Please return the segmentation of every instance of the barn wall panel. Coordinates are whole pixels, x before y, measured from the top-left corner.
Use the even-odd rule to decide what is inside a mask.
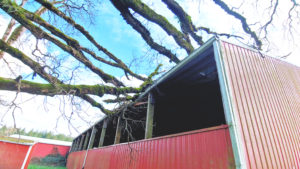
[[[26,145],[22,144],[14,143],[0,141],[0,168],[3,169],[19,169],[21,168],[30,145]]]
[[[36,143],[34,147],[33,148],[32,158],[42,158],[48,156],[46,155],[54,154],[58,153],[59,154],[62,156],[66,156],[69,151],[70,147],[71,146],[66,146],[50,144],[42,143]]]
[[[260,53],[253,50],[241,47],[225,42],[221,42],[221,50],[224,67],[228,82],[228,86],[234,115],[238,124],[244,146],[247,163],[247,167],[252,169],[271,168],[286,169],[299,168],[299,164],[300,158],[299,154],[300,150],[300,68],[296,66],[286,63],[278,59],[264,56]]]
[[[84,160],[85,154],[86,151],[79,151],[77,152],[73,152],[69,154],[67,161],[67,168],[70,169],[82,169],[83,164]]]
[[[158,138],[110,146],[97,149],[89,150],[86,161],[85,169],[142,169],[164,169],[168,168],[177,169],[187,168],[192,169],[208,169],[206,168],[216,169],[223,168],[221,169],[234,168],[234,163],[233,156],[229,134],[227,126],[223,125],[217,127],[205,129]],[[81,158],[74,159],[78,156],[83,156],[78,152],[72,152],[68,159],[68,168],[71,169],[80,168],[81,166],[74,167],[75,160],[78,165],[82,162],[76,161],[77,160],[84,160]]]

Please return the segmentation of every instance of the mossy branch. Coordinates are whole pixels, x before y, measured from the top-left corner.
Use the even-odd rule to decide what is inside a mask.
[[[40,64],[36,62],[22,52],[16,48],[12,47],[2,40],[0,40],[0,50],[1,50],[9,54],[13,57],[21,61],[26,65],[28,66],[35,72],[43,78],[48,81],[52,83],[60,83],[58,79],[48,74]]]
[[[47,73],[39,64],[14,47],[12,47],[2,40],[0,40],[0,50],[8,53],[12,56],[18,59],[28,66],[43,78],[52,84],[45,85],[47,84],[40,85],[30,82],[22,81],[24,82],[20,84],[26,85],[33,84],[34,88],[30,90],[30,86],[21,87],[22,92],[37,92],[32,94],[38,94],[49,95],[62,94],[62,93],[75,95],[87,101],[92,105],[101,109],[105,113],[112,113],[108,110],[104,109],[104,107],[86,94],[93,94],[100,96],[104,94],[114,94],[116,95],[128,93],[136,93],[140,92],[140,89],[130,88],[125,87],[123,88],[115,88],[107,86],[100,86],[102,87],[97,86],[75,85],[68,85],[64,84],[56,78]],[[10,90],[6,87],[12,86],[11,91],[16,91],[17,87],[16,85],[16,81],[11,81],[14,79],[1,79],[5,81],[0,81],[0,89],[5,90]],[[46,90],[37,90],[37,88],[44,89]]]
[[[190,16],[186,13],[178,3],[173,0],[162,0],[167,6],[178,18],[179,19],[182,30],[190,34],[196,42],[200,45],[204,44],[203,43],[202,37],[197,35],[196,32],[197,32],[196,28],[193,23]]]
[[[128,73],[134,77],[141,80],[145,80],[146,79],[132,72],[127,66],[124,62],[123,62],[117,57],[110,52],[105,48],[98,43],[96,41],[88,31],[84,29],[81,25],[77,24],[71,17],[69,17],[63,13],[63,12],[58,9],[52,4],[46,0],[35,0],[38,2],[50,11],[54,13],[62,18],[71,25],[83,34],[90,42],[96,46],[98,50],[102,51],[104,53],[111,59],[117,63],[114,63],[107,61],[104,59],[98,56],[97,55],[86,48],[81,48],[86,52],[88,53],[96,59],[100,61],[109,65],[123,69],[126,73]]]
[[[92,71],[101,77],[105,82],[115,84],[113,85],[119,86],[123,86],[125,85],[113,76],[106,73],[102,70],[94,66],[93,63],[88,60],[80,50],[80,46],[78,42],[77,41],[62,33],[62,32],[46,22],[41,18],[39,16],[32,13],[20,7],[15,3],[9,0],[5,0],[7,1],[2,1],[0,4],[0,8],[4,10],[6,12],[21,24],[25,27],[35,36],[39,39],[43,39],[43,38],[48,40],[55,44],[63,50],[67,52],[90,69]],[[50,31],[51,32],[60,38],[65,40],[66,41],[68,45],[65,44],[60,41],[47,33],[44,31],[39,27],[33,24],[28,18],[29,18],[40,24]]]
[[[164,30],[171,36],[172,36],[178,45],[186,50],[188,54],[192,52],[194,49],[192,45],[188,42],[184,34],[183,34],[179,31],[163,16],[158,14],[141,1],[139,0],[123,0],[116,3],[121,3],[126,7],[130,8],[148,20],[158,25]],[[117,0],[112,0],[115,1]]]
[[[126,7],[117,1],[115,0],[111,0],[111,1],[116,8],[120,11],[122,16],[127,23],[132,26],[132,28],[139,32],[142,37],[151,48],[157,51],[161,54],[169,58],[171,62],[179,63],[180,61],[176,55],[174,54],[168,49],[156,43],[152,38],[150,33],[144,25],[131,14],[127,7]]]
[[[141,91],[137,88],[133,88],[129,87],[119,88],[103,85],[76,85],[62,84],[58,84],[54,86],[53,84],[45,84],[32,82],[24,80],[21,80],[20,87],[21,92],[24,92],[32,94],[43,95],[47,96],[62,95],[74,95],[78,96],[88,94],[100,96],[100,97],[106,94],[116,95],[130,93],[138,93]],[[14,79],[0,77],[0,89],[3,90],[14,91],[18,91],[18,85],[19,83]]]

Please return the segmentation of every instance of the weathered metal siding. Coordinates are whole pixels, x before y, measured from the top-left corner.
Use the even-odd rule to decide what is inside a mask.
[[[270,168],[287,169],[300,168],[300,68],[296,66],[286,63],[275,58],[265,57],[261,54],[253,50],[233,45],[229,43],[220,41],[221,51],[221,60],[223,61],[228,88],[230,95],[230,101],[233,108],[232,112],[242,138],[243,147],[245,154],[240,157],[245,158],[247,168],[256,169],[265,169]]]
[[[226,125],[184,133],[164,137],[138,141],[137,142],[120,144],[97,149],[89,150],[88,152],[85,169],[164,169],[170,168],[175,169],[181,169],[185,168],[192,169],[225,169],[234,168],[232,149],[228,129]],[[68,169],[81,168],[79,160],[83,159],[76,156],[81,156],[82,152],[74,152],[70,154],[67,163]]]
[[[85,155],[86,153],[86,151],[79,151],[77,152],[73,152],[69,154],[67,161],[67,168],[70,169],[82,169],[83,164]]]

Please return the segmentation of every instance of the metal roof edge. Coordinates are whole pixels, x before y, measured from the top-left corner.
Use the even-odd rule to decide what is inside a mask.
[[[138,100],[142,99],[145,95],[149,93],[150,91],[167,78],[175,73],[179,70],[191,60],[198,56],[199,53],[201,53],[213,45],[213,42],[217,40],[218,38],[214,36],[208,40],[200,47],[195,50],[188,56],[181,61],[175,66],[170,70],[158,79],[154,81],[154,83],[147,88],[137,99]]]

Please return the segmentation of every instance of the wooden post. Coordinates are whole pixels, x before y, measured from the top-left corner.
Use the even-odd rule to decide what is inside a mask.
[[[153,124],[154,108],[154,98],[152,94],[150,93],[149,92],[148,99],[147,113],[146,122],[145,139],[147,139],[152,138],[153,128]]]
[[[89,140],[90,132],[87,131],[87,132],[84,143],[83,148],[83,150],[86,150],[88,145]]]
[[[80,142],[80,138],[77,138],[75,141],[75,145],[72,151],[73,153],[73,151],[77,151],[79,147]]]
[[[106,118],[103,123],[102,129],[101,133],[98,147],[102,147],[103,145],[106,132],[107,125],[108,121]]]
[[[89,144],[88,149],[92,149],[93,147],[94,142],[96,133],[97,131],[96,127],[94,126],[92,130],[92,131]]]
[[[121,136],[122,124],[121,115],[120,117],[119,115],[118,120],[116,131],[115,137],[114,144],[119,144],[120,142]]]
[[[76,151],[76,150],[78,143],[77,144],[78,140],[79,139],[74,139],[76,140],[73,140],[72,146],[70,152],[72,152]]]
[[[78,149],[79,151],[83,149],[83,144],[85,136],[84,133],[81,137],[80,142]]]
[[[72,152],[75,146],[76,140],[73,140],[72,143],[71,147],[69,151]]]

